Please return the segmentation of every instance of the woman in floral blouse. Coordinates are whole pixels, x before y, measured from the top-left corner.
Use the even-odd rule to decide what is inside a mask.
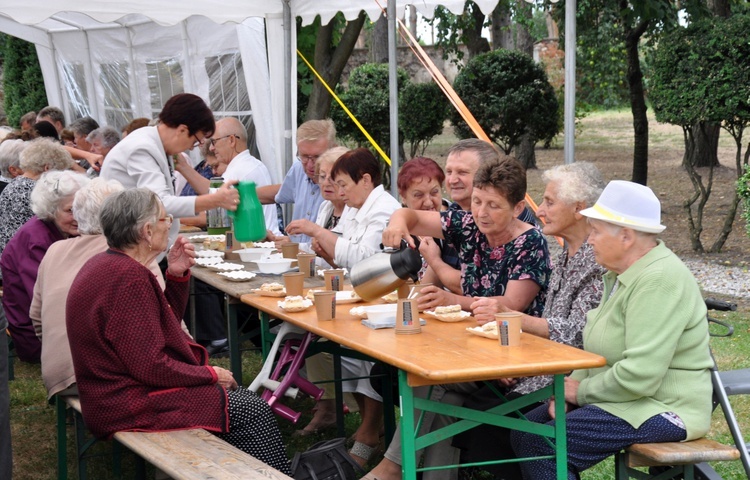
[[[458,249],[461,263],[461,280],[463,296],[435,287],[424,288],[420,297],[420,309],[431,309],[437,306],[460,304],[464,310],[469,310],[477,297],[492,297],[509,308],[536,315],[542,314],[545,292],[551,270],[546,240],[539,230],[517,218],[525,206],[526,180],[525,172],[517,160],[508,157],[485,163],[475,174],[471,212],[461,211],[433,212],[400,209],[393,214],[388,227],[383,233],[383,245],[398,246],[403,238],[413,247],[412,234],[446,239]]]

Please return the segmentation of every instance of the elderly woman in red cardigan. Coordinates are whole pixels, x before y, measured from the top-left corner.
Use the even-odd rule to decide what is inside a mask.
[[[155,194],[148,189],[138,188],[116,193],[105,201],[100,214],[101,224],[109,249],[91,258],[82,268],[72,284],[66,305],[66,322],[84,420],[94,435],[108,438],[118,431],[163,431],[196,428],[204,428],[280,471],[289,474],[289,464],[279,430],[269,406],[252,392],[238,387],[229,370],[208,365],[208,353],[181,329],[180,322],[187,302],[190,268],[194,263],[194,247],[180,236],[167,254],[166,289],[162,290],[148,265],[167,248],[169,230],[172,220]]]

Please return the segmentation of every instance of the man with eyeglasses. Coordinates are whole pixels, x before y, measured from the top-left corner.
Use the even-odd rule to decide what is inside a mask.
[[[213,136],[207,140],[209,144],[209,151],[215,155],[215,165],[212,164],[212,170],[222,177],[226,180],[251,181],[258,187],[268,186],[272,184],[270,173],[267,168],[262,162],[251,155],[247,146],[247,133],[243,124],[237,119],[233,117],[227,117],[216,122],[216,128]],[[201,175],[186,161],[175,162],[175,169],[182,174],[195,191],[200,194],[208,193],[210,181]],[[275,235],[280,235],[276,205],[265,205],[263,209],[267,229]]]
[[[262,205],[275,203],[284,204],[294,203],[294,208],[291,220],[304,219],[314,222],[317,218],[319,207],[323,200],[315,176],[315,164],[319,156],[330,148],[336,146],[336,131],[332,119],[306,121],[297,128],[297,142],[298,158],[287,173],[282,184],[259,188],[257,192]],[[290,241],[302,243],[311,243],[311,237],[301,234],[289,236]],[[287,237],[278,237],[274,239],[278,241]]]

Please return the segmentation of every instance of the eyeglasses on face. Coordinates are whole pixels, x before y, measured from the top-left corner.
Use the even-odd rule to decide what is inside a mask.
[[[197,135],[196,134],[192,134],[193,138],[195,138],[195,141],[193,145],[193,148],[203,145],[205,143],[206,139],[205,137],[202,139],[198,139]]]
[[[167,214],[166,216],[158,219],[158,221],[162,222],[162,221],[167,223],[167,225],[171,227],[171,226],[173,223],[174,218],[172,214]]]
[[[321,156],[319,155],[298,155],[298,159],[299,158],[301,162],[306,163],[315,162]]]
[[[221,137],[216,138],[212,138],[208,140],[210,146],[215,146],[216,143],[220,140],[230,137],[237,137],[237,135],[231,134],[230,135],[226,135]]]

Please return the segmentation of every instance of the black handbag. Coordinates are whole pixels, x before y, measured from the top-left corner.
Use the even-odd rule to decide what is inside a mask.
[[[336,439],[319,442],[303,453],[297,453],[293,458],[291,466],[292,477],[296,480],[355,480],[366,472],[352,459],[346,448],[344,438],[336,438]]]

